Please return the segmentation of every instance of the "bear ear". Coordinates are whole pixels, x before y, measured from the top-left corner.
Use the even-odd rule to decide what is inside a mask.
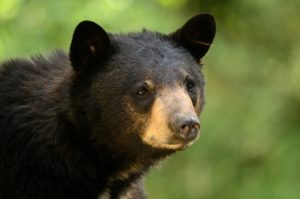
[[[171,38],[182,45],[190,51],[191,53],[196,59],[198,61],[206,54],[210,47],[215,36],[216,28],[216,24],[213,16],[205,13],[206,14],[200,14],[195,16],[190,19],[179,29],[173,33],[170,34]]]
[[[74,31],[72,40],[70,48],[70,59],[73,67],[76,72],[88,69],[91,67],[104,61],[109,57],[111,50],[110,40],[107,34],[104,29],[97,24],[93,22],[89,21],[83,21],[78,24]]]

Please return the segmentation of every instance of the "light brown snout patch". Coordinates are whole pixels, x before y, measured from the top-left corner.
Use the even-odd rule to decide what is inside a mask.
[[[177,137],[170,127],[170,122],[172,114],[188,115],[192,113],[196,114],[195,109],[191,100],[189,96],[183,88],[177,87],[173,89],[163,89],[158,95],[152,107],[151,113],[150,120],[145,132],[142,136],[143,142],[155,148],[166,149],[170,149],[177,150],[184,149],[192,143],[187,143]]]

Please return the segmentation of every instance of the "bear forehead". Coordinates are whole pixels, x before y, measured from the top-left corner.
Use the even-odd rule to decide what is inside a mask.
[[[167,74],[171,78],[180,75],[184,75],[184,73],[188,73],[196,75],[198,72],[200,76],[200,67],[201,67],[186,49],[176,43],[166,35],[154,32],[144,31],[145,32],[138,33],[122,34],[114,35],[111,37],[114,53],[109,62],[109,65],[123,72],[138,73],[142,75],[147,75],[151,74],[155,77]]]

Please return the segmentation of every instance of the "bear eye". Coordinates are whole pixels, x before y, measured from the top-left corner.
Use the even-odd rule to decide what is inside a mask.
[[[153,84],[147,82],[143,82],[139,84],[137,84],[132,93],[132,96],[133,102],[138,111],[140,111],[144,113],[148,112],[151,107],[152,102],[153,104],[155,92],[153,85]]]
[[[185,83],[186,85],[186,89],[189,91],[193,90],[195,86],[195,82],[191,79],[187,78]]]
[[[136,94],[138,97],[144,97],[148,95],[149,93],[149,91],[146,85],[143,85],[141,86],[137,89]]]

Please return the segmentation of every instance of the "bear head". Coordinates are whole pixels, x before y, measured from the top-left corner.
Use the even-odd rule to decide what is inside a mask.
[[[130,158],[150,159],[154,157],[160,157],[185,148],[195,141],[199,136],[200,123],[199,117],[204,105],[204,87],[205,83],[202,71],[201,59],[208,51],[214,38],[216,29],[214,18],[208,14],[201,14],[191,18],[181,28],[170,34],[163,34],[144,30],[140,33],[118,34],[110,34],[94,22],[88,21],[81,22],[75,29],[70,49],[70,59],[74,72],[71,94],[73,114],[73,121],[82,132],[89,133],[89,137],[93,141],[95,149],[106,149],[117,156],[121,154]]]

